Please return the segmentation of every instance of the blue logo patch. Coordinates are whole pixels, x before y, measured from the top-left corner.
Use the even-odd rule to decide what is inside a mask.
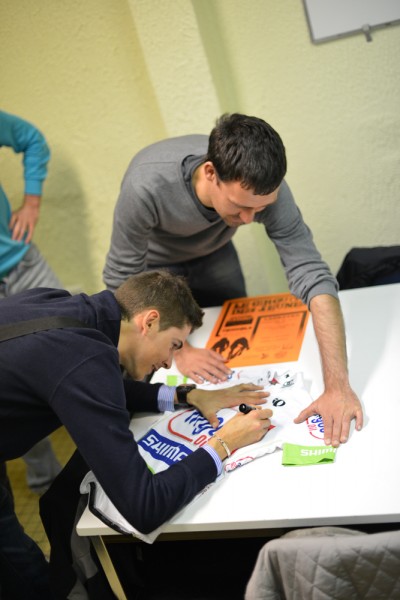
[[[175,442],[161,435],[156,430],[152,429],[137,443],[155,459],[162,461],[169,466],[181,460],[192,453],[192,450],[180,442]]]

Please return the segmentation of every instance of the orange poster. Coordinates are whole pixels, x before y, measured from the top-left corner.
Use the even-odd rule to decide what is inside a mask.
[[[226,301],[222,306],[220,314],[208,341],[207,348],[215,350],[228,359],[228,365],[232,367],[296,361],[299,355],[309,314],[307,306],[290,293],[241,298]]]

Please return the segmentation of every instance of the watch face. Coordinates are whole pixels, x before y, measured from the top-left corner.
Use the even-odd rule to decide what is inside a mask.
[[[178,403],[182,404],[183,403],[188,405],[186,406],[190,406],[187,401],[187,394],[192,390],[196,388],[196,384],[188,384],[184,385],[181,385],[177,386],[176,391],[177,395]]]
[[[191,390],[196,388],[196,385],[194,384],[184,384],[186,385],[181,385],[177,386],[177,392],[180,393],[186,393],[186,394],[191,391]]]

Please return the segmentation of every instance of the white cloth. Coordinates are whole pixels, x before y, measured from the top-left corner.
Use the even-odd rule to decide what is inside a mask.
[[[217,478],[217,482],[236,469],[259,457],[273,452],[287,442],[304,445],[323,445],[323,433],[315,424],[308,421],[299,425],[294,425],[293,420],[312,400],[304,385],[302,373],[285,372],[280,375],[266,371],[262,385],[271,393],[264,406],[273,410],[270,429],[264,438],[259,442],[234,451],[230,457],[224,461],[221,475]],[[138,442],[140,452],[152,472],[157,474],[204,445],[215,431],[207,420],[195,409],[185,409],[173,413],[167,412],[142,436]],[[106,523],[122,532],[131,534],[148,543],[152,543],[161,532],[164,526],[147,535],[138,531],[124,519],[106,495],[93,473],[89,472],[82,482],[80,489],[81,493],[89,493],[89,508]],[[237,413],[238,408],[227,408],[218,412],[220,427]],[[241,370],[241,381],[254,375],[251,367]],[[209,491],[215,485],[211,483],[198,497]],[[229,383],[235,386],[238,382],[236,378]]]

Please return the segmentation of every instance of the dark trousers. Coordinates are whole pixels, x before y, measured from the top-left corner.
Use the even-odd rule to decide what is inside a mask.
[[[195,299],[201,307],[221,306],[225,300],[247,296],[245,282],[236,250],[232,242],[228,242],[225,246],[209,255],[181,263],[166,265],[150,265],[149,270],[165,268],[169,271],[182,276],[186,278]]]
[[[12,490],[10,482],[8,477],[6,463],[4,462],[0,462],[0,485],[2,485],[7,488],[10,493],[11,497],[12,497]]]
[[[0,482],[0,600],[51,600],[48,565],[42,552],[35,542],[26,535],[15,514],[13,500],[9,490]]]

